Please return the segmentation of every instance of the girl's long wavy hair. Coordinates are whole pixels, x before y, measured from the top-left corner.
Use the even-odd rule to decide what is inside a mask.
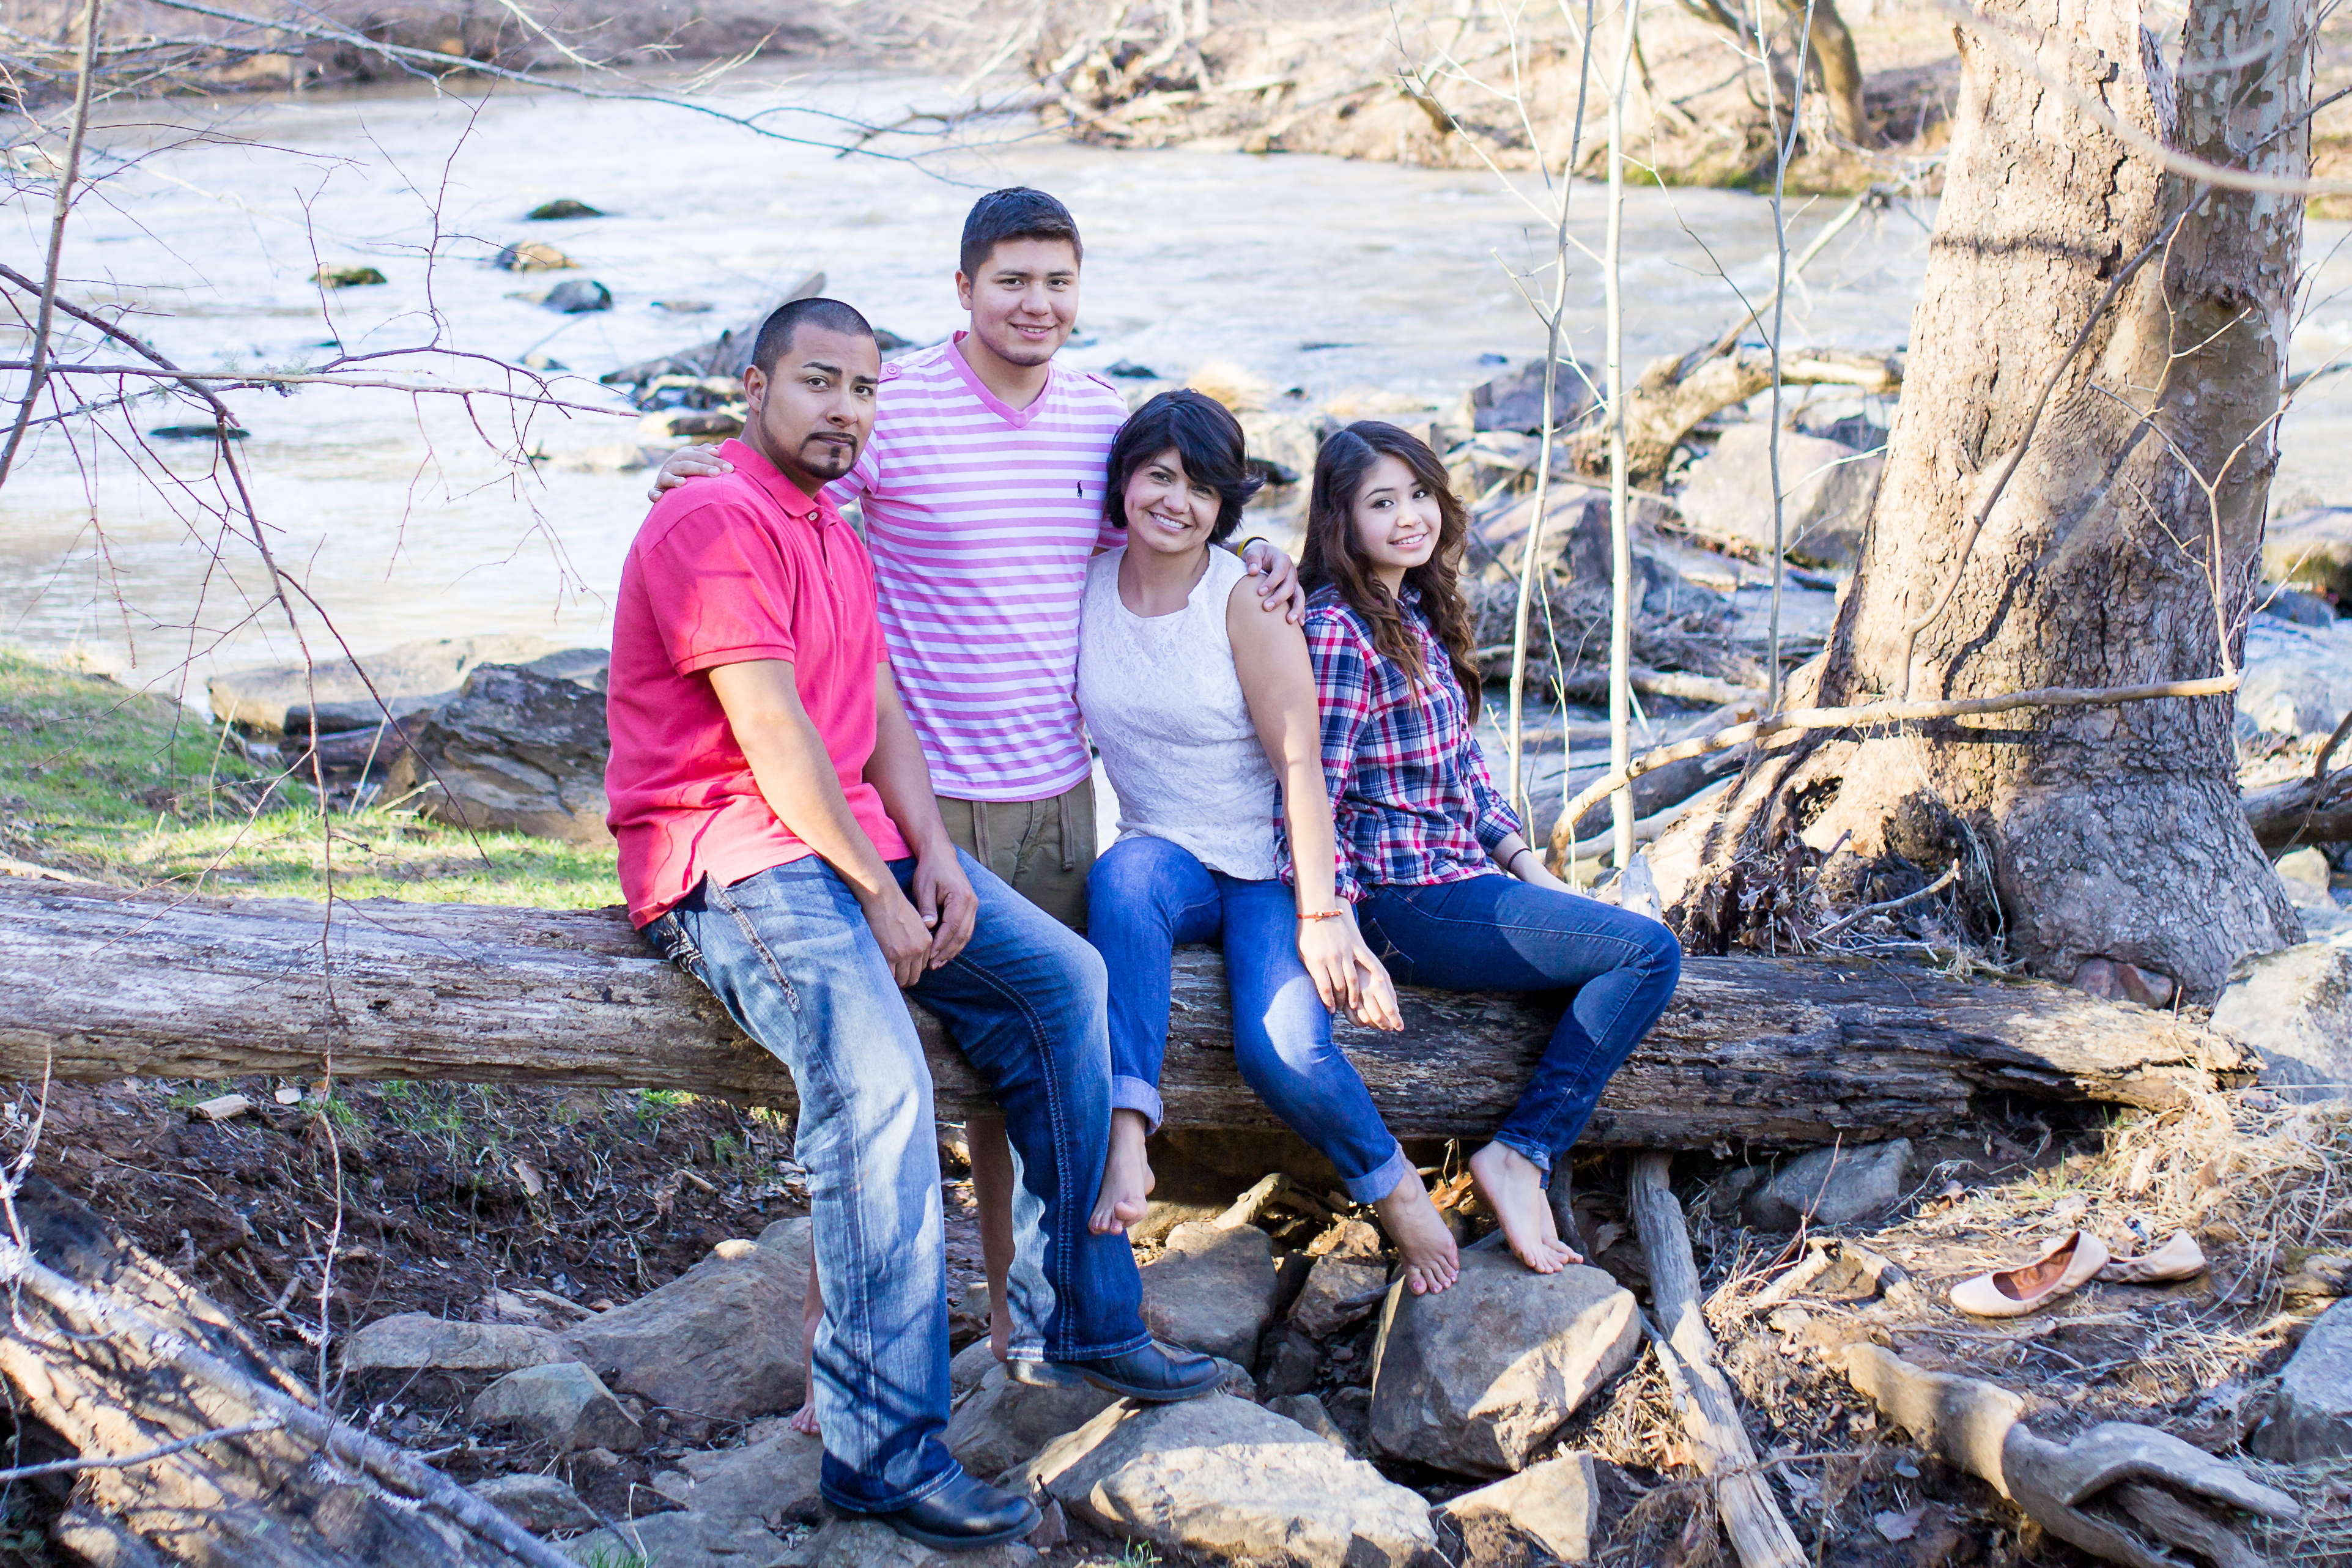
[[[1375,649],[1403,670],[1417,690],[1429,673],[1391,596],[1357,545],[1352,510],[1369,473],[1381,457],[1396,457],[1438,500],[1441,517],[1438,543],[1428,562],[1405,573],[1405,583],[1417,590],[1475,723],[1481,708],[1483,684],[1472,656],[1475,646],[1470,612],[1458,584],[1458,564],[1467,531],[1467,510],[1451,489],[1443,464],[1424,442],[1393,425],[1370,420],[1353,423],[1323,442],[1316,462],[1300,571],[1309,592],[1329,586],[1370,626]]]

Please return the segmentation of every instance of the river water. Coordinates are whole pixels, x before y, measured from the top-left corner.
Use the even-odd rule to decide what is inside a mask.
[[[645,510],[646,475],[582,470],[579,454],[634,438],[635,416],[595,375],[715,335],[812,269],[882,327],[929,342],[959,323],[951,279],[961,216],[981,189],[1020,182],[1054,190],[1074,208],[1087,239],[1084,305],[1069,360],[1092,369],[1127,359],[1174,375],[1220,359],[1265,382],[1277,408],[1455,399],[1465,387],[1540,352],[1541,330],[1510,275],[1544,261],[1549,237],[1522,195],[1493,174],[1209,151],[1119,153],[1061,143],[1013,118],[966,125],[949,136],[886,135],[871,157],[782,142],[679,108],[508,89],[471,100],[410,89],[151,109],[97,135],[104,185],[77,211],[66,253],[68,299],[131,308],[131,325],[184,366],[296,369],[327,357],[333,338],[393,380],[436,367],[397,352],[429,344],[483,358],[439,364],[447,379],[487,386],[530,351],[552,355],[575,373],[555,384],[580,409],[519,416],[504,403],[334,388],[230,394],[274,550],[359,651],[423,637],[522,632],[583,645],[604,640],[619,561]],[[85,652],[96,665],[196,697],[209,669],[289,655],[283,616],[258,604],[251,543],[223,538],[209,443],[157,441],[175,483],[142,479],[118,441],[49,426],[0,494],[0,642]],[[1753,299],[1769,290],[1773,247],[1769,204],[1737,192],[1648,189],[1633,194],[1625,215],[1628,361],[1694,346],[1736,317],[1735,282]],[[1906,340],[1932,213],[1900,205],[1860,219],[1827,247],[1790,301],[1788,341],[1884,351]],[[740,76],[707,99],[735,112],[787,104],[876,124],[946,100],[943,84],[908,79],[801,79]],[[2315,383],[2285,426],[2282,497],[2352,502],[2352,374]],[[2313,260],[2326,261],[2296,346],[2303,363],[2352,349],[2347,225],[2313,225]],[[1572,345],[1590,363],[1601,352],[1599,266],[1576,254],[1568,293]],[[557,244],[582,269],[517,277],[487,265],[499,245],[526,238]],[[610,289],[612,310],[565,317],[517,296],[582,277]],[[26,270],[46,239],[46,195],[14,204],[7,251]],[[387,283],[321,294],[309,280],[320,263],[373,265]],[[1601,247],[1600,190],[1578,186],[1570,229],[1582,248]],[[522,222],[533,205],[568,195],[609,216],[564,223]],[[195,420],[186,405],[149,398],[131,416],[140,431]],[[1843,204],[1791,204],[1795,247]],[[769,122],[793,133],[838,139],[833,121],[791,113]],[[558,460],[516,466],[519,449]]]

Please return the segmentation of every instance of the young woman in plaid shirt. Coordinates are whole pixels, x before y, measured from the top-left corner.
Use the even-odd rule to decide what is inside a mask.
[[[1352,903],[1362,935],[1398,982],[1463,991],[1572,992],[1533,1076],[1492,1140],[1469,1161],[1478,1193],[1497,1215],[1514,1256],[1539,1273],[1582,1260],[1559,1237],[1545,1194],[1549,1173],[1582,1131],[1605,1084],[1663,1011],[1679,978],[1680,946],[1664,924],[1574,893],[1549,872],[1490,779],[1472,733],[1481,700],[1468,614],[1455,578],[1467,516],[1429,447],[1395,426],[1365,420],[1326,440],[1317,461],[1301,572],[1312,591],[1306,634],[1318,689],[1323,765],[1335,816],[1338,893]]]

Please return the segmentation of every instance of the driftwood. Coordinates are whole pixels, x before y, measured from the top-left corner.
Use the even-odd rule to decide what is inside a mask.
[[[318,1412],[309,1393],[215,1304],[110,1231],[89,1209],[37,1177],[28,1177],[14,1204],[26,1245],[0,1235],[0,1273],[12,1291],[12,1331],[0,1337],[0,1377],[7,1384],[19,1436],[14,1464],[79,1458],[82,1500],[63,1521],[62,1534],[90,1560],[131,1564],[163,1561],[203,1568],[339,1568],[361,1563],[396,1568],[568,1568],[567,1560],[417,1459]]]
[[[1806,1557],[1778,1507],[1740,1416],[1733,1389],[1719,1367],[1716,1344],[1704,1319],[1696,1265],[1682,1210],[1668,1184],[1669,1156],[1648,1152],[1633,1161],[1627,1194],[1650,1282],[1658,1336],[1654,1343],[1701,1472],[1715,1479],[1717,1512],[1743,1568],[1801,1568]]]
[[[1745,347],[1720,353],[1664,356],[1647,365],[1626,396],[1628,464],[1635,485],[1654,486],[1663,478],[1675,451],[1703,420],[1771,386],[1771,355],[1762,348]],[[1835,351],[1814,351],[1784,355],[1780,368],[1782,384],[1854,385],[1865,392],[1892,395],[1901,389],[1903,367],[1900,356],[1877,356]],[[1607,472],[1607,432],[1590,426],[1570,438],[1570,453],[1577,470],[1595,479]]]
[[[330,1058],[339,1077],[551,1082],[680,1089],[752,1103],[793,1104],[789,1076],[739,1033],[702,988],[653,956],[615,911],[566,911],[372,900],[324,906],[299,901],[162,898],[95,885],[0,879],[0,1075],[89,1079],[318,1074]],[[1595,1145],[1628,1147],[1799,1146],[1896,1136],[1951,1124],[1979,1094],[2166,1106],[2257,1065],[2247,1052],[2193,1023],[2041,984],[1962,985],[1906,967],[1694,957],[1668,1013],[1611,1086],[1588,1132]],[[1559,1000],[1405,989],[1402,1036],[1341,1025],[1339,1037],[1400,1136],[1457,1136],[1488,1132],[1507,1111],[1557,1018]],[[1236,1130],[1276,1125],[1234,1069],[1221,960],[1211,952],[1180,953],[1162,1089],[1172,1126]],[[974,1075],[919,1011],[941,1117],[955,1121],[982,1102]]]
[[[2325,777],[2305,776],[2244,795],[2242,802],[2256,838],[2265,851],[2276,854],[2302,845],[2319,845],[2352,840],[2352,766]]]
[[[2294,1500],[2168,1432],[2132,1423],[2104,1422],[2062,1444],[2042,1438],[2023,1423],[2028,1403],[2017,1394],[1985,1381],[1928,1371],[1865,1342],[1846,1349],[1843,1367],[1849,1381],[1938,1458],[1985,1479],[2048,1532],[2097,1557],[2139,1568],[2177,1568],[2185,1548],[2224,1568],[2265,1562],[2231,1528],[2237,1513],[2289,1521],[2298,1513]]]

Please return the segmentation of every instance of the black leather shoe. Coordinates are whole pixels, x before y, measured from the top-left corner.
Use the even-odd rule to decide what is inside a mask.
[[[905,1509],[870,1516],[898,1533],[923,1545],[943,1552],[977,1550],[1021,1539],[1034,1531],[1043,1520],[1040,1510],[1028,1498],[1003,1491],[966,1474]]]
[[[1150,1403],[1172,1403],[1192,1399],[1215,1392],[1223,1382],[1224,1373],[1212,1357],[1198,1352],[1171,1349],[1155,1341],[1143,1347],[1120,1355],[1083,1362],[1054,1363],[1015,1360],[1007,1368],[1011,1380],[1033,1386],[1074,1386],[1081,1382],[1121,1396]]]

